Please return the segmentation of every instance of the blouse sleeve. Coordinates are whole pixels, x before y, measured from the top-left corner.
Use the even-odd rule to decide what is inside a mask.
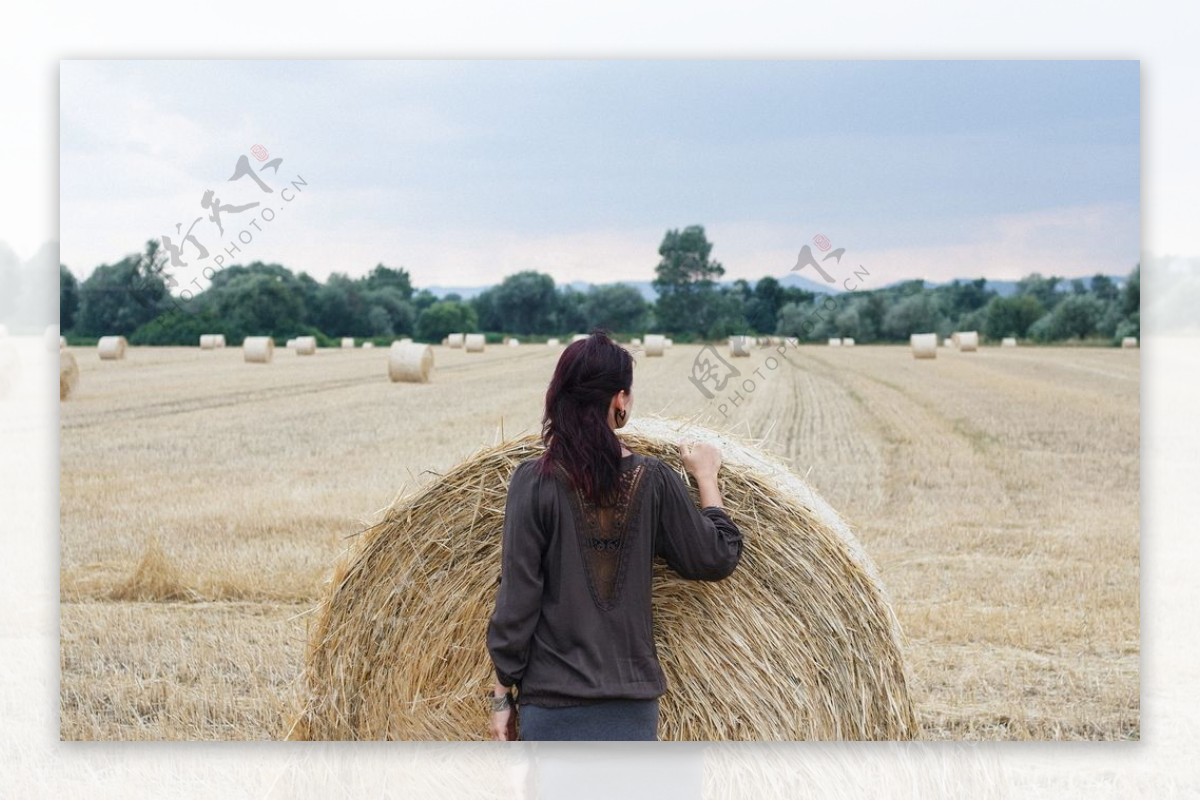
[[[542,571],[542,554],[546,539],[537,511],[537,478],[532,461],[521,465],[514,471],[507,494],[502,535],[501,576],[494,612],[489,622],[487,633],[487,645],[500,683],[509,687],[520,683],[526,668],[529,646],[540,617],[543,578]]]
[[[721,580],[731,574],[739,562],[743,546],[742,535],[739,529],[723,509],[713,506],[698,509],[688,494],[686,486],[677,473],[659,462],[661,493],[656,535],[656,553],[664,557],[668,565],[683,578],[713,581]]]

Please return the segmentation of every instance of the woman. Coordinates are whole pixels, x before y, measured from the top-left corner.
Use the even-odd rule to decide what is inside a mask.
[[[651,599],[652,562],[658,554],[683,578],[717,581],[735,569],[742,550],[742,535],[724,510],[717,480],[721,459],[718,449],[708,444],[680,445],[682,461],[699,488],[700,510],[693,503],[681,478],[660,460],[628,451],[614,433],[628,421],[632,400],[633,360],[629,352],[599,330],[564,349],[546,394],[543,428],[544,455],[518,465],[510,480],[503,527],[501,581],[486,638],[497,676],[493,692],[491,728],[495,740],[515,738],[513,687],[518,689],[521,740],[657,740],[658,699],[667,688],[652,636]]]

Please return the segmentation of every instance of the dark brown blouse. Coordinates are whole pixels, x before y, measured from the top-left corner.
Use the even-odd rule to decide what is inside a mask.
[[[651,589],[654,556],[661,556],[682,578],[717,581],[733,572],[742,552],[742,535],[725,511],[717,507],[696,508],[681,477],[659,459],[635,454],[622,459],[618,500],[612,507],[599,508],[586,501],[562,475],[542,476],[534,459],[519,464],[512,476],[507,498],[502,539],[501,581],[486,638],[499,682],[519,688],[521,703],[548,706],[564,706],[611,698],[649,699],[659,697],[667,689],[652,634]]]

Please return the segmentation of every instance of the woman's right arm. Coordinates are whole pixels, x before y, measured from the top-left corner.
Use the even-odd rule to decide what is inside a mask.
[[[717,479],[720,465],[720,453],[713,445],[699,444],[692,446],[681,446],[681,455],[686,469],[694,475],[699,491],[701,508],[697,509],[679,475],[660,462],[661,490],[658,525],[657,551],[682,578],[717,581],[731,574],[739,562],[743,545],[741,532],[722,507],[722,500]]]

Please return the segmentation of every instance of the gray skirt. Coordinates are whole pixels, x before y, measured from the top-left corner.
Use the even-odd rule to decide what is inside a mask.
[[[543,707],[521,703],[518,708],[519,739],[523,741],[592,741],[605,740],[638,741],[657,740],[659,709],[658,699],[643,700],[615,699],[583,705],[562,707]]]

